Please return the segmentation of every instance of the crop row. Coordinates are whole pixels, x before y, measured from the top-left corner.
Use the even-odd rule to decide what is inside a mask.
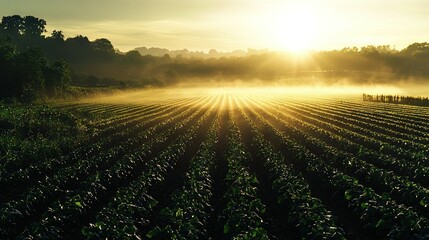
[[[143,234],[141,230],[149,224],[149,220],[151,213],[157,202],[150,194],[150,190],[161,182],[165,180],[167,172],[174,167],[180,157],[184,155],[187,147],[191,144],[196,135],[198,130],[207,120],[212,111],[206,111],[196,124],[185,133],[176,139],[154,158],[144,161],[148,153],[143,151],[133,154],[141,162],[143,171],[141,175],[127,187],[120,188],[115,195],[110,203],[97,214],[95,221],[83,229],[83,234],[89,239],[111,238],[118,239],[125,239],[142,236]],[[176,127],[183,126],[179,122]],[[108,223],[104,220],[109,217]]]
[[[257,113],[253,112],[254,116],[261,124],[261,126],[266,133],[266,137],[270,136],[280,141],[283,154],[294,156],[293,163],[296,168],[304,170],[305,174],[319,184],[321,188],[326,189],[326,191],[334,193],[338,200],[346,202],[349,208],[361,223],[362,231],[368,236],[375,236],[381,238],[387,238],[423,237],[428,235],[429,223],[427,219],[421,217],[411,209],[401,205],[397,204],[386,195],[378,195],[372,189],[359,184],[358,180],[342,173],[328,163],[327,159],[321,159],[309,151],[306,146],[298,143],[293,140],[282,132],[278,131],[276,127],[266,119],[262,117]]]
[[[423,213],[428,211],[429,192],[422,187],[404,178],[395,175],[391,172],[388,172],[378,168],[371,164],[361,160],[352,155],[342,151],[336,147],[327,145],[318,139],[307,135],[305,132],[309,131],[302,132],[287,124],[290,124],[283,119],[276,120],[288,128],[287,132],[292,132],[300,139],[302,139],[304,145],[315,150],[312,151],[324,158],[329,159],[326,163],[334,166],[348,173],[357,177],[362,181],[380,190],[380,191],[388,193],[397,200],[412,206],[422,211]]]
[[[336,148],[341,149],[367,161],[392,170],[396,170],[397,173],[405,175],[417,180],[427,186],[429,182],[428,175],[427,158],[422,155],[418,155],[407,152],[405,149],[400,152],[402,156],[389,156],[392,152],[392,148],[389,144],[381,142],[377,142],[364,135],[352,133],[347,130],[328,123],[322,123],[318,120],[312,120],[306,119],[307,121],[300,120],[285,114],[280,113],[283,122],[292,123],[309,132],[314,136]],[[367,146],[372,148],[368,150]],[[379,151],[378,149],[383,149],[383,151]],[[277,111],[272,107],[273,111]],[[317,121],[317,125],[313,122]]]
[[[46,205],[60,196],[69,197],[74,192],[69,190],[80,186],[84,186],[82,180],[90,176],[97,177],[97,171],[103,170],[107,166],[111,165],[119,158],[125,154],[132,152],[135,147],[144,148],[145,145],[142,146],[142,141],[147,141],[148,138],[160,130],[176,122],[172,129],[168,127],[166,131],[170,132],[181,127],[176,124],[182,124],[192,119],[195,115],[192,115],[181,122],[176,121],[194,110],[190,108],[173,117],[164,121],[160,121],[155,125],[141,132],[135,137],[127,139],[104,153],[88,158],[84,156],[71,166],[61,169],[52,177],[39,182],[25,192],[20,200],[9,202],[2,207],[0,219],[4,228],[4,232],[8,233],[11,232],[12,236],[17,233],[16,231],[22,228],[22,223],[24,219],[28,220],[30,216],[38,215],[36,213],[44,211]],[[167,134],[158,134],[158,137],[151,141],[153,146],[158,142],[166,141]]]
[[[160,211],[158,224],[146,234],[146,237],[153,239],[208,239],[207,226],[209,217],[213,210],[211,203],[211,199],[213,195],[213,178],[212,174],[214,170],[216,153],[215,152],[215,147],[218,141],[217,137],[219,130],[219,118],[217,117],[206,138],[201,144],[196,156],[192,157],[189,169],[186,173],[185,180],[182,188],[171,196],[171,204]]]
[[[300,233],[302,239],[345,239],[345,234],[343,229],[337,225],[331,213],[327,210],[319,199],[312,197],[309,187],[307,183],[302,176],[285,163],[284,156],[279,152],[274,150],[274,148],[264,137],[255,124],[244,111],[241,107],[239,112],[245,119],[248,126],[249,124],[253,136],[252,145],[257,151],[257,158],[264,162],[264,166],[268,169],[269,174],[272,181],[272,189],[276,192],[278,201],[287,214],[286,221],[280,226],[285,228],[287,223],[297,228]]]
[[[12,189],[14,193],[18,191],[16,186],[30,186],[29,182],[36,182],[35,180],[49,177],[50,175],[55,173],[59,169],[66,167],[82,159],[87,159],[97,155],[103,154],[101,149],[111,149],[113,153],[117,147],[117,142],[125,142],[121,139],[128,139],[127,142],[132,143],[131,138],[142,131],[141,130],[150,128],[159,122],[168,119],[175,111],[179,112],[186,109],[184,106],[171,113],[165,112],[163,111],[139,117],[136,121],[131,122],[126,125],[115,125],[114,129],[116,130],[114,133],[101,138],[99,142],[95,142],[87,146],[83,146],[75,150],[70,154],[59,158],[47,159],[37,164],[35,162],[30,168],[22,168],[17,172],[13,172],[9,174],[3,174],[1,178],[0,183],[6,189]]]
[[[393,138],[397,139],[397,141],[408,142],[414,142],[422,144],[426,144],[429,143],[427,133],[429,129],[415,130],[415,124],[411,127],[407,126],[403,121],[392,123],[385,121],[367,117],[360,117],[352,113],[339,112],[334,109],[332,110],[325,108],[322,106],[308,106],[308,104],[298,104],[292,107],[292,108],[302,113],[311,113],[311,116],[317,116],[325,121],[328,121],[333,124],[339,124],[339,126],[361,133],[366,134],[366,131],[369,131],[373,134],[369,136],[386,141]]]
[[[402,140],[399,138],[388,135],[377,133],[367,128],[363,128],[352,124],[344,123],[336,118],[341,117],[341,115],[327,118],[328,117],[323,117],[324,113],[315,113],[312,111],[305,111],[301,109],[301,105],[298,105],[295,109],[291,114],[298,116],[306,121],[315,121],[321,123],[325,123],[334,129],[339,129],[339,131],[345,132],[354,135],[351,137],[358,138],[368,141],[361,144],[367,144],[364,146],[383,146],[388,151],[401,154],[398,149],[402,149],[403,148],[412,150],[413,152],[426,151],[425,145],[414,142],[407,140]],[[284,111],[291,111],[291,106],[280,105]],[[273,104],[274,106],[279,107],[279,104]],[[393,148],[394,145],[397,148]],[[381,143],[385,143],[384,145]]]
[[[223,225],[223,229],[224,237],[228,239],[268,239],[268,235],[267,231],[264,227],[264,220],[260,217],[265,211],[265,206],[258,196],[258,181],[256,177],[250,173],[248,169],[249,162],[249,156],[242,141],[238,127],[235,122],[234,116],[230,112],[228,126],[228,142],[226,155],[226,159],[228,166],[228,170],[225,178],[226,190],[224,197],[226,204],[219,218],[219,222]]]

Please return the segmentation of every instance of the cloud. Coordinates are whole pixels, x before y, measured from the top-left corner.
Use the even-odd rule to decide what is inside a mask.
[[[3,16],[12,14],[31,15],[45,19],[48,23],[48,30],[63,30],[66,36],[86,35],[91,39],[108,38],[120,49],[125,51],[142,46],[166,47],[170,49],[187,48],[191,50],[207,50],[214,48],[225,51],[236,49],[257,48],[271,48],[277,50],[281,47],[302,42],[301,38],[290,36],[295,32],[312,39],[308,44],[313,49],[333,49],[348,46],[361,46],[371,44],[389,44],[402,48],[413,42],[428,40],[429,25],[421,23],[429,21],[429,2],[425,0],[384,0],[374,1],[328,0],[324,1],[308,0],[272,0],[268,1],[252,0],[189,0],[185,1],[169,0],[126,0],[122,1],[110,0],[76,0],[72,1],[60,0],[55,1],[47,0],[32,1],[28,0],[15,0],[13,1],[0,1],[0,12]],[[309,32],[300,31],[300,27],[296,27],[292,25],[310,21],[306,20],[311,13],[315,27]],[[296,14],[297,5],[303,14]],[[283,31],[286,27],[293,30],[289,32]]]
[[[53,30],[62,30],[66,37],[73,37],[79,34],[87,36],[92,40],[99,38],[106,38],[112,41],[115,47],[123,51],[127,51],[140,46],[148,46],[172,48],[178,49],[187,48],[190,50],[202,50],[206,51],[212,48],[217,48],[223,50],[230,50],[231,46],[237,47],[246,45],[239,39],[234,38],[235,33],[239,27],[233,24],[226,27],[222,21],[215,21],[207,19],[198,22],[192,21],[172,19],[173,20],[145,21],[141,22],[131,21],[108,21],[90,22],[76,21],[54,22],[48,26],[49,33]]]

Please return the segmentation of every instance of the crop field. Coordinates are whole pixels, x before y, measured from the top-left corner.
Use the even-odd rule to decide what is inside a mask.
[[[86,100],[31,107],[0,105],[0,239],[301,239],[429,239],[429,108],[415,106],[361,101],[361,95],[341,96],[324,95],[312,96],[272,90],[238,90],[221,89],[151,90],[108,97],[100,97]]]

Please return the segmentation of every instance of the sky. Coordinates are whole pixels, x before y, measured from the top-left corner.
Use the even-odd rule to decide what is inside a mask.
[[[400,50],[412,43],[429,41],[429,0],[423,0],[258,0],[82,0],[0,0],[0,15],[5,16],[17,14],[23,16],[30,15],[47,20],[48,35],[53,30],[62,30],[67,38],[81,35],[88,36],[91,41],[100,38],[108,38],[120,51],[127,51],[141,46],[174,49],[187,49],[195,51],[208,51],[213,48],[222,51],[231,51],[237,49],[267,49],[278,51],[331,50],[346,47],[372,45],[390,45]]]

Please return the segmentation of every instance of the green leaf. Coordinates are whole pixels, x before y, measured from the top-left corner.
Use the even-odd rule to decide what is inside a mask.
[[[136,226],[132,225],[125,225],[122,229],[122,231],[130,235],[133,235],[137,230]]]
[[[251,183],[254,184],[258,184],[258,181],[256,176],[253,176],[251,180]]]
[[[385,221],[382,219],[381,219],[377,222],[376,226],[377,230],[379,228],[383,228],[385,224]]]
[[[420,202],[420,205],[426,208],[427,206],[428,208],[429,202],[427,199],[423,198]]]
[[[230,227],[228,221],[225,225],[224,223],[224,231],[223,229],[224,234],[228,234],[230,230]]]
[[[148,232],[146,235],[146,237],[150,239],[154,237],[155,236],[160,235],[158,234],[162,231],[161,230],[158,226]]]
[[[345,191],[344,195],[345,195],[346,200],[348,200],[348,201],[352,199],[352,194],[350,194],[350,190],[346,190],[348,191]]]
[[[96,227],[101,230],[102,228],[102,223],[101,222],[97,222],[93,225]]]
[[[178,208],[175,214],[177,218],[178,217],[182,218],[183,216],[183,212],[184,214],[183,209],[179,208]]]
[[[361,207],[365,209],[367,209],[369,206],[369,204],[367,203],[361,203]]]
[[[82,204],[80,204],[82,203],[78,201],[74,203],[76,204],[75,205],[81,208],[83,208]]]

